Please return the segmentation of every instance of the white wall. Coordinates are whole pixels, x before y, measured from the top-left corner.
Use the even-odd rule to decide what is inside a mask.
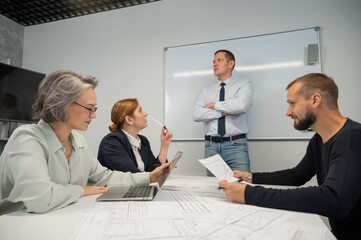
[[[163,119],[163,85],[164,63],[163,48],[167,47],[257,35],[320,26],[323,72],[334,78],[340,89],[340,98],[339,103],[341,111],[344,115],[361,122],[361,112],[358,105],[361,101],[360,88],[361,64],[361,1],[357,0],[272,0],[163,0],[163,1],[55,22],[25,28],[23,67],[46,73],[65,68],[96,76],[100,79],[100,86],[96,89],[99,109],[96,118],[92,123],[88,131],[84,133],[96,155],[101,138],[108,133],[107,127],[110,123],[110,110],[115,101],[128,97],[137,97],[145,111],[152,113],[155,118]],[[249,143],[252,171],[267,171],[294,166],[305,153],[306,141],[258,141]],[[205,171],[196,160],[203,157],[204,142],[173,142],[170,149],[171,156],[179,149],[186,153],[176,170],[178,174],[194,175],[204,175]],[[149,123],[149,127],[140,132],[149,138],[154,152],[158,153],[160,129],[157,125]],[[277,121],[277,119],[265,119],[265,121]]]

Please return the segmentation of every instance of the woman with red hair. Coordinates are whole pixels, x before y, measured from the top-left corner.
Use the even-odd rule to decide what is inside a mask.
[[[161,133],[161,145],[159,153],[156,158],[153,154],[148,139],[144,136],[137,134],[147,126],[147,113],[143,111],[137,100],[138,99],[125,99],[117,102],[114,105],[111,112],[111,119],[113,124],[109,126],[110,133],[103,138],[99,146],[98,157],[99,162],[104,166],[112,170],[116,170],[126,172],[149,172],[167,161],[167,154],[169,145],[172,139],[173,134],[163,126]]]

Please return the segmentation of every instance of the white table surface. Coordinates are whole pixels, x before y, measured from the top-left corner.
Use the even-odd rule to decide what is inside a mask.
[[[63,240],[72,239],[76,231],[80,226],[84,218],[94,205],[96,199],[99,195],[81,197],[77,202],[70,205],[62,209],[42,214],[27,213],[23,211],[16,212],[0,216],[0,239],[3,240],[21,239],[28,240],[40,240],[44,239],[49,240]],[[332,239],[336,239],[332,234],[318,215],[314,214],[296,213],[296,217],[295,221],[308,224],[312,223],[318,226],[327,228],[323,239],[327,240]],[[183,186],[186,191],[187,187],[189,191],[199,191],[196,189],[191,189],[191,185],[202,185],[204,182],[204,177],[176,176],[172,176],[172,180],[185,182]],[[156,198],[155,201],[161,201],[167,198],[166,190],[162,190]],[[214,179],[207,178],[210,184],[215,185],[218,181]],[[218,191],[218,194],[222,197],[222,191]],[[227,201],[226,197],[224,196],[222,201]],[[175,187],[175,185],[170,184],[170,187]]]

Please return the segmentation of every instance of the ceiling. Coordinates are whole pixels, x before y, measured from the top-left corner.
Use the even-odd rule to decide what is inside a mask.
[[[24,26],[28,26],[66,19],[95,13],[133,6],[159,1],[162,0],[0,0],[0,14],[1,14],[18,23]]]

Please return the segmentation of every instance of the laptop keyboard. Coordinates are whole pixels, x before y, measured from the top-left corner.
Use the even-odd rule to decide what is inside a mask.
[[[124,198],[144,197],[148,197],[150,193],[152,186],[132,186],[126,193],[123,197]]]

